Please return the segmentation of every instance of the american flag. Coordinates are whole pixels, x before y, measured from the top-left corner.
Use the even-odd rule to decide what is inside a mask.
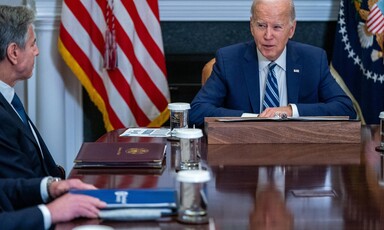
[[[162,125],[169,117],[167,106],[170,100],[170,95],[167,80],[164,54],[159,17],[158,0],[64,0],[63,2],[58,47],[62,57],[78,78],[102,114],[107,131],[125,127],[157,127]]]
[[[384,31],[384,1],[382,0],[378,0],[380,1],[373,5],[368,16],[367,23],[367,25],[368,31],[372,33],[372,34],[381,33]]]

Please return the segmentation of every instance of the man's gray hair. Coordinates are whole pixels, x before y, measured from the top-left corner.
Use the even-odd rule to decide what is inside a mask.
[[[284,1],[288,1],[290,5],[290,18],[291,16],[290,20],[292,24],[295,21],[296,17],[296,15],[295,8],[293,0],[286,0]],[[263,2],[273,1],[277,1],[275,0],[253,0],[253,2],[251,8],[251,14],[253,18],[255,17],[254,12],[254,8],[257,6],[255,5]]]
[[[21,48],[24,49],[28,38],[28,30],[30,25],[32,25],[35,19],[35,12],[31,9],[27,7],[23,6],[16,6],[0,5],[0,61],[5,60],[8,45],[14,42]]]

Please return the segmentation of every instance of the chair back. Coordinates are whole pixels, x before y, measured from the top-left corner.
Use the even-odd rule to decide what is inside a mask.
[[[204,65],[203,69],[202,70],[202,75],[201,82],[202,86],[203,86],[210,76],[213,68],[213,66],[215,62],[215,58],[212,59]]]

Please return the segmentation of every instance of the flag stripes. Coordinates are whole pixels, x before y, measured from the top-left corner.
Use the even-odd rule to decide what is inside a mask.
[[[82,52],[80,48],[77,44],[72,38],[66,30],[61,29],[60,34],[59,47],[61,54],[68,65],[76,75],[80,81],[89,93],[92,101],[98,106],[99,110],[104,112],[108,111],[109,118],[103,117],[105,124],[109,124],[106,126],[107,130],[113,130],[110,123],[119,123],[119,120],[117,116],[113,111],[109,104],[105,102],[108,97],[107,92],[102,82],[98,81],[98,79],[94,76],[98,75],[94,69],[92,69],[92,64],[85,53]],[[74,51],[71,53],[64,47],[71,47]],[[78,61],[70,61],[72,60],[80,60]],[[90,91],[94,91],[93,93]]]
[[[97,106],[102,113],[106,129],[110,130],[123,127],[152,126],[161,126],[168,118],[167,106],[170,98],[169,94],[159,18],[158,5],[157,0],[98,0],[94,1],[86,0],[64,0],[59,40],[59,50],[67,64],[73,71],[89,94],[91,99]],[[105,49],[104,35],[107,28],[106,17],[107,3],[113,9],[117,47],[118,65],[116,69],[107,70],[103,68],[103,60]]]
[[[383,14],[377,4],[375,4],[372,8],[368,16],[367,23],[368,31],[374,34],[378,33],[382,33],[384,30],[384,18]]]

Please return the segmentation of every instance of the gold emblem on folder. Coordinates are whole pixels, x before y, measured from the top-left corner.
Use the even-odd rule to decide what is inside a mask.
[[[138,155],[139,154],[144,154],[150,151],[148,150],[150,149],[142,148],[128,148],[125,152],[128,154]]]

